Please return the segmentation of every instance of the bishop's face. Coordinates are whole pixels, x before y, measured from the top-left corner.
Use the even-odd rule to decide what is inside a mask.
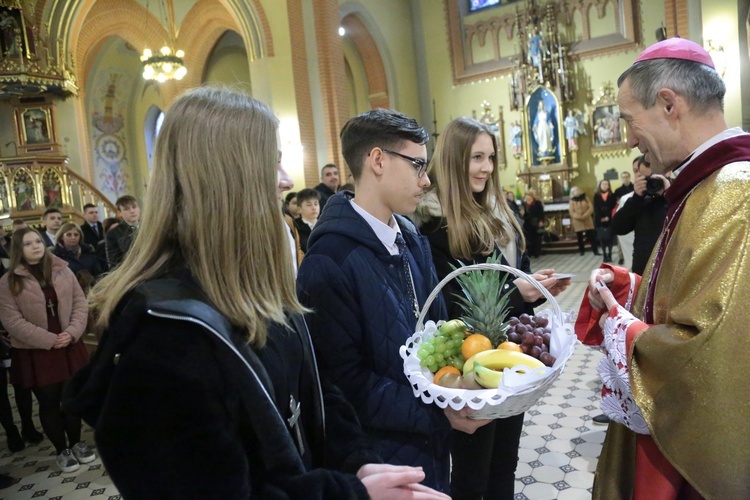
[[[621,115],[628,125],[628,147],[637,148],[645,156],[645,160],[654,166],[659,165],[659,170],[654,169],[654,173],[663,175],[679,165],[686,155],[681,150],[681,146],[684,142],[679,134],[679,128],[675,127],[670,117],[673,105],[665,102],[658,98],[654,106],[647,109],[632,95],[629,81],[626,79],[621,86],[618,97],[618,102]]]

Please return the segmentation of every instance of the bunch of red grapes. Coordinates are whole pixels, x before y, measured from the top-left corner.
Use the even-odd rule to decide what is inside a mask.
[[[526,354],[538,359],[546,366],[551,367],[557,359],[549,352],[551,332],[548,319],[541,316],[531,316],[525,313],[517,317],[511,317],[509,321],[509,327],[507,331],[507,336],[508,340],[521,346],[522,351]]]

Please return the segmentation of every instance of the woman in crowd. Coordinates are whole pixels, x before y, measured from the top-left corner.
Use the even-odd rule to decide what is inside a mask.
[[[63,472],[73,472],[79,468],[79,463],[87,463],[95,459],[95,455],[81,439],[81,419],[61,411],[61,398],[65,386],[73,374],[88,362],[88,353],[82,342],[78,342],[86,327],[88,310],[83,292],[67,263],[45,250],[44,243],[39,233],[32,228],[21,228],[12,235],[9,271],[0,280],[0,320],[10,335],[12,348],[11,382],[33,390],[39,404],[39,416],[43,430],[56,449],[58,465]]]
[[[545,224],[544,206],[542,202],[537,199],[536,190],[530,189],[526,192],[524,206],[524,223],[523,227],[528,243],[528,251],[530,256],[535,257],[540,257]]]
[[[580,255],[585,255],[584,234],[591,247],[594,255],[599,255],[595,235],[593,220],[592,216],[593,212],[593,207],[590,201],[586,197],[585,193],[578,187],[574,186],[571,190],[571,196],[569,204],[569,212],[571,219],[573,229],[577,236]]]
[[[451,266],[485,262],[492,253],[501,253],[503,264],[518,268],[530,274],[530,265],[520,224],[509,208],[500,186],[496,156],[497,146],[495,137],[486,125],[470,118],[459,118],[450,122],[439,138],[428,172],[432,184],[429,192],[424,196],[415,216],[423,234],[429,239],[438,277],[442,279],[452,271]],[[456,499],[512,499],[520,436],[523,424],[523,413],[510,418],[491,420],[471,435],[453,429],[451,439],[452,472],[451,477],[451,498]],[[510,276],[514,289],[511,293],[511,315],[533,312],[533,306],[542,296],[527,281]],[[443,294],[448,306],[448,318],[459,318],[463,313],[455,295],[462,292],[454,279],[443,288]],[[532,275],[555,295],[565,289],[570,281],[551,278],[553,270],[549,269]],[[499,280],[504,273],[498,273]]]
[[[77,277],[86,293],[93,283],[103,272],[100,261],[95,252],[94,248],[84,242],[81,228],[75,223],[69,222],[62,225],[56,235],[56,244],[54,250],[54,254],[67,262],[70,269]]]
[[[379,459],[362,443],[361,432],[351,409],[333,387],[320,380],[295,289],[294,276],[280,201],[280,193],[291,186],[278,157],[277,120],[265,105],[243,94],[201,87],[176,98],[167,113],[155,147],[154,168],[140,231],[123,264],[93,287],[90,299],[104,333],[90,370],[80,373],[66,398],[66,407],[79,409],[95,427],[99,452],[116,486],[125,498],[225,498],[404,498],[447,498],[418,484],[425,476],[420,469],[375,464]],[[114,353],[120,359],[114,372],[110,369]]]
[[[596,230],[596,235],[602,250],[604,262],[612,262],[612,250],[614,242],[614,236],[610,229],[611,219],[617,204],[614,194],[611,190],[609,181],[605,179],[600,181],[594,196],[594,223]]]

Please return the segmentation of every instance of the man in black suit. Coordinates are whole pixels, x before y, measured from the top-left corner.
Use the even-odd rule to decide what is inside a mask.
[[[334,164],[330,163],[325,165],[320,172],[320,177],[321,183],[314,188],[320,195],[320,209],[321,213],[328,199],[338,191],[339,187],[339,172],[338,167]]]
[[[98,208],[94,205],[89,203],[83,206],[83,215],[85,222],[81,227],[85,243],[90,245],[96,248],[99,241],[101,241],[104,237],[104,232],[102,224],[99,221],[99,213]]]

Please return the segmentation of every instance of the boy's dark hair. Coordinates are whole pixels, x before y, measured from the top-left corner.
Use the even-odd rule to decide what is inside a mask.
[[[58,213],[62,215],[62,213],[60,209],[53,207],[49,207],[51,208],[46,209],[43,214],[43,218],[46,218],[47,215],[51,213]]]
[[[349,120],[342,129],[340,134],[343,156],[355,180],[360,178],[365,157],[376,147],[397,150],[403,142],[408,141],[423,145],[429,140],[429,135],[425,129],[419,125],[417,121],[403,114],[393,110],[379,108],[359,115]]]
[[[321,197],[319,192],[313,189],[301,189],[297,194],[297,203],[299,207],[304,202],[311,199],[320,200]]]
[[[132,204],[138,204],[137,200],[134,196],[130,195],[125,195],[118,198],[115,203],[117,210],[121,210]]]
[[[12,224],[12,226],[18,226],[26,223],[25,220],[21,219],[13,219]]]
[[[96,205],[95,205],[91,203],[88,203],[83,206],[83,212],[84,212],[90,208],[96,208]]]
[[[293,198],[297,197],[297,192],[291,192],[287,194],[285,198],[285,205],[289,205],[289,204]]]

